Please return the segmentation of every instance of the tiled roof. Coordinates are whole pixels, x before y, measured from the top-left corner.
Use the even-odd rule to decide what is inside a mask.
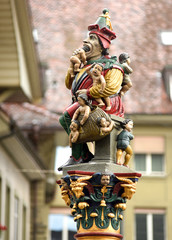
[[[172,63],[172,46],[163,46],[160,40],[160,32],[163,30],[168,30],[172,29],[172,16],[171,12],[172,6],[172,1],[168,0],[153,0],[149,1],[145,0],[136,0],[128,1],[124,0],[108,1],[106,6],[104,0],[91,1],[75,0],[58,1],[54,0],[29,0],[31,11],[32,26],[38,30],[39,41],[37,47],[39,53],[40,61],[46,62],[51,70],[51,79],[49,79],[49,87],[45,96],[45,105],[47,108],[57,112],[62,112],[67,105],[71,103],[70,91],[65,88],[64,83],[65,74],[69,65],[69,58],[74,50],[82,45],[82,40],[86,37],[88,25],[95,22],[105,7],[109,8],[112,24],[117,37],[111,44],[111,55],[118,55],[122,52],[128,52],[132,58],[131,66],[135,72],[131,76],[133,87],[124,97],[124,102],[126,113],[141,113],[154,114],[158,113],[167,114],[172,113],[172,103],[168,98],[164,89],[162,78],[160,73],[165,66]],[[55,79],[57,83],[56,88],[52,89],[50,82]]]
[[[37,106],[27,103],[17,104],[19,103],[4,103],[0,104],[0,110],[1,110],[7,114],[17,125],[20,129],[25,130],[35,129],[37,128],[47,130],[57,130],[60,126],[58,122],[59,116],[41,107]]]

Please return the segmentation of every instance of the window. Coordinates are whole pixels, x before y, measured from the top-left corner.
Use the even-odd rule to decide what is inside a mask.
[[[165,86],[165,90],[171,102],[172,100],[172,66],[170,65],[166,66],[165,66],[162,72],[162,76],[164,85]]]
[[[37,29],[33,29],[32,33],[33,37],[35,43],[38,43],[39,42],[38,31]]]
[[[14,205],[14,240],[18,240],[19,235],[18,237],[18,232],[19,224],[18,226],[19,222],[19,200],[16,196],[15,198]]]
[[[165,148],[165,141],[164,137],[158,136],[135,136],[134,143],[134,154],[135,152],[134,158],[134,162],[135,170],[141,172],[146,175],[164,175],[165,171],[165,158],[164,154]]]
[[[165,211],[163,210],[152,210],[148,209],[150,210],[136,210],[135,219],[135,240],[165,240]]]
[[[135,154],[134,158],[135,170],[138,171],[139,171],[146,175],[163,175],[164,173],[164,155],[162,154]]]
[[[125,222],[125,213],[123,213],[123,219],[124,220],[120,221],[120,234],[124,237],[125,235],[124,234],[124,230],[125,224],[124,226]],[[125,240],[124,238],[122,239]]]
[[[22,216],[23,214],[22,219],[22,240],[25,240],[26,238],[26,208],[27,207],[23,206],[23,209]]]
[[[5,202],[6,200],[5,205],[5,225],[7,228],[7,230],[5,232],[5,240],[8,240],[9,238],[10,222],[10,189],[7,185],[6,190],[6,198]]]
[[[161,41],[163,45],[172,45],[172,31],[163,31],[160,33],[161,39]]]
[[[73,240],[74,238],[74,234],[76,234],[76,224],[74,221],[72,216],[61,214],[50,214],[49,217],[49,224],[50,236],[50,240],[55,240],[59,239],[62,240]]]

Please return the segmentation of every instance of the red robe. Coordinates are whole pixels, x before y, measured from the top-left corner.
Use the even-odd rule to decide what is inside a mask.
[[[92,100],[92,104],[94,105],[98,105],[99,104],[95,101],[93,96],[92,95],[92,91],[91,91],[93,84],[91,77],[85,72],[83,72],[83,74],[78,77],[79,74],[76,75],[74,81],[72,82],[72,86],[71,91],[73,96],[75,96],[76,91],[82,89],[87,89],[87,94],[88,98]],[[113,114],[120,117],[124,117],[124,109],[122,101],[120,96],[115,92],[114,93],[114,94],[110,96],[111,110],[109,111],[105,111],[106,106],[103,106],[102,109],[109,114]],[[66,110],[72,118],[73,114],[78,107],[79,106],[78,102],[75,102],[66,109]],[[108,69],[104,71],[102,73],[106,80],[106,75],[110,69]],[[115,65],[113,69],[116,69],[120,70],[123,74],[123,70],[120,67]],[[118,80],[118,79],[116,80],[117,82]],[[115,81],[115,79],[113,80]]]

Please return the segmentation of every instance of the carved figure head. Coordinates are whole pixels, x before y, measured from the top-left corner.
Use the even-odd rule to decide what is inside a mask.
[[[108,9],[104,9],[102,13],[97,20],[96,23],[88,26],[89,33],[89,37],[82,42],[84,42],[83,46],[84,52],[85,50],[87,60],[94,60],[99,58],[104,55],[108,55],[109,53],[109,51],[108,51],[112,40],[116,38],[116,34],[112,31],[112,27],[109,14],[109,10]]]
[[[97,125],[100,127],[107,127],[108,123],[108,121],[103,117],[98,117],[97,120]]]
[[[79,94],[77,98],[78,102],[80,106],[89,105],[89,103],[88,98],[86,94]]]
[[[83,42],[83,48],[87,50],[85,52],[87,60],[98,59],[103,55],[102,53],[103,51],[102,46],[97,35],[95,34],[90,34]]]
[[[94,65],[92,69],[92,73],[96,76],[100,76],[102,71],[103,71],[104,67],[103,65],[104,64],[98,63]]]
[[[112,27],[109,14],[109,10],[107,9],[105,9],[102,11],[103,15],[102,13],[98,19],[97,19],[96,23],[88,26],[88,30],[91,32],[88,34],[93,34],[93,33],[97,35],[101,42],[104,48],[107,49],[109,48],[112,40],[116,38],[116,34],[111,30],[113,30]]]
[[[130,63],[130,58],[129,54],[124,52],[125,53],[120,54],[119,59],[119,61],[121,64],[127,62],[129,65]]]
[[[61,178],[61,184],[63,188],[64,189],[68,189],[70,185],[70,177],[71,176],[67,175],[66,176]]]
[[[123,122],[121,127],[124,129],[125,129],[130,132],[131,132],[131,131],[133,128],[133,121],[130,119],[125,119]]]
[[[80,124],[81,123],[77,120],[73,120],[70,125],[70,130],[75,132],[75,131],[79,130]]]
[[[109,185],[110,181],[110,175],[106,174],[102,174],[101,179],[101,185],[105,186]]]

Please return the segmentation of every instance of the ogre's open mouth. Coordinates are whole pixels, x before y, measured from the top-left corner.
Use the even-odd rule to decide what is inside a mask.
[[[93,48],[92,44],[84,42],[83,47],[82,47],[86,54],[87,62],[92,55],[93,49]]]
[[[86,52],[89,52],[91,50],[89,46],[88,45],[84,45],[82,49]]]
[[[83,49],[86,53],[87,56],[90,55],[91,51],[92,53],[92,49],[93,49],[91,44],[89,43],[84,43],[83,45]]]

